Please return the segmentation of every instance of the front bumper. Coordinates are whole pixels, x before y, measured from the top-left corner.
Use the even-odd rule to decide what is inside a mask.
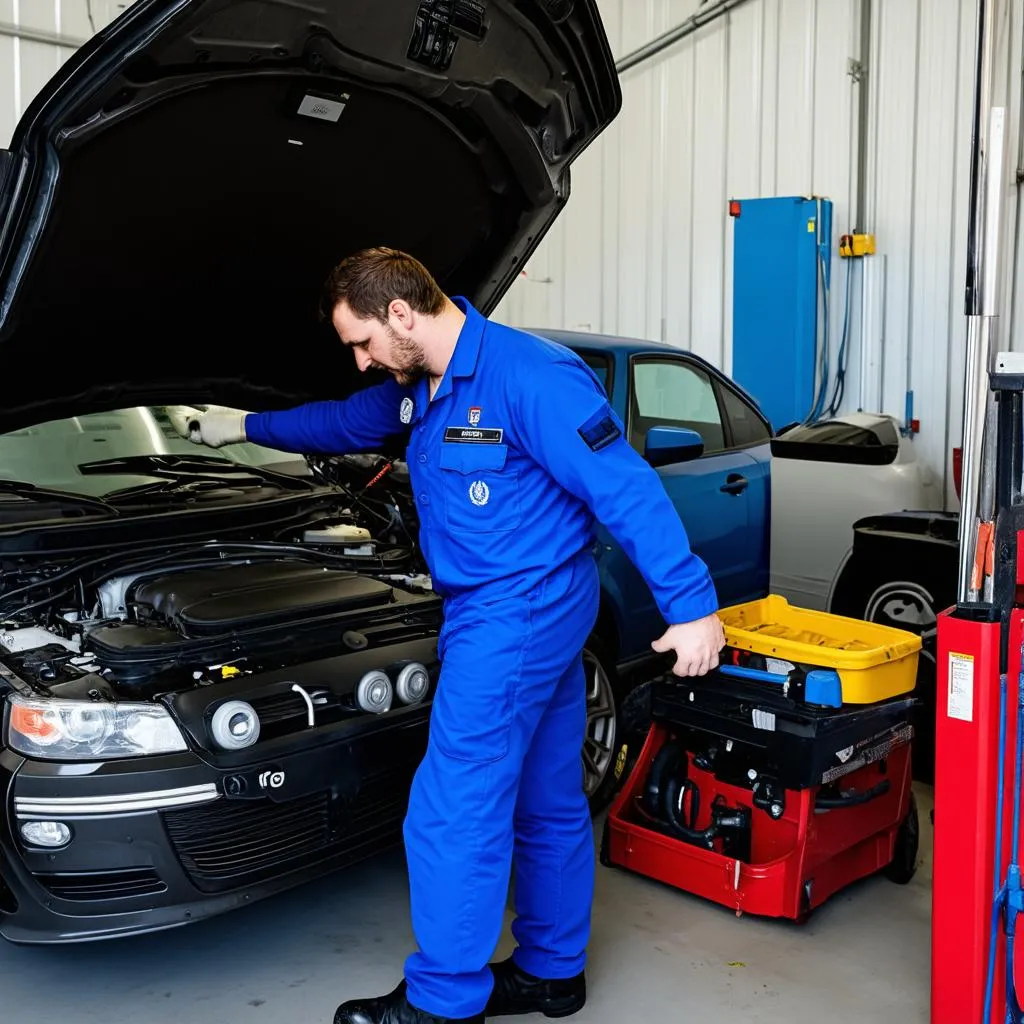
[[[9,750],[0,749],[0,935],[15,943],[60,943],[100,939],[174,928],[253,902],[355,862],[399,841],[412,777],[426,749],[429,704],[394,711],[382,717],[363,716],[288,738],[246,762],[218,768],[198,753],[76,765],[29,761]],[[20,826],[27,820],[64,821],[72,830],[72,842],[57,851],[29,847],[20,836]]]

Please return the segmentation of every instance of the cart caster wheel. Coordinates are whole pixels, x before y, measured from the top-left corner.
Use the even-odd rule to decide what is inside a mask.
[[[807,880],[802,887],[798,914],[793,919],[793,923],[798,927],[803,927],[808,923],[814,913],[814,909],[811,904],[812,896],[813,880]]]
[[[920,833],[918,810],[915,796],[911,793],[910,808],[897,833],[893,859],[883,871],[887,878],[897,884],[908,884],[916,873]]]

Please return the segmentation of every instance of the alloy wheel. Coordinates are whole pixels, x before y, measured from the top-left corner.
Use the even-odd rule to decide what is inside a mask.
[[[603,782],[613,762],[616,730],[616,716],[614,696],[609,678],[599,659],[586,648],[583,652],[583,661],[587,692],[586,704],[587,710],[586,732],[583,749],[584,787],[587,797],[591,798]]]

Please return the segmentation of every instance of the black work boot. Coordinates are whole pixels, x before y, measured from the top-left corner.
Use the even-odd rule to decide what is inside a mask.
[[[586,1001],[585,972],[568,979],[542,979],[524,972],[510,958],[490,966],[495,980],[492,993],[484,1012],[486,1017],[517,1014],[540,1013],[550,1018],[566,1017],[582,1009]]]
[[[467,1018],[454,1018],[438,1016],[418,1009],[410,1004],[406,997],[406,986],[404,980],[390,994],[380,997],[352,1000],[339,1006],[334,1017],[334,1024],[484,1024],[484,1015],[480,1014]]]

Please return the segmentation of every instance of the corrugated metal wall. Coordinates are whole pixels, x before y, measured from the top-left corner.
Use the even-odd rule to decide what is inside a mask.
[[[104,27],[129,4],[113,0],[0,0],[0,132],[0,145],[7,145],[19,117],[38,91],[71,54],[76,46]]]
[[[569,206],[494,316],[519,325],[574,328],[667,340],[731,369],[732,235],[727,199],[812,193],[833,199],[836,235],[852,227],[858,186],[858,82],[851,60],[866,64],[869,106],[865,226],[877,236],[878,255],[850,267],[834,258],[831,312],[832,367],[842,328],[848,269],[852,272],[848,371],[843,409],[881,409],[902,417],[906,393],[913,390],[919,455],[943,478],[953,499],[949,451],[959,441],[965,325],[963,311],[976,0],[874,0],[869,53],[861,54],[861,0],[749,0],[622,77],[624,105],[620,118],[576,166]],[[0,0],[0,143],[5,144],[26,104],[76,45],[110,21],[126,5],[112,0]],[[999,96],[1007,105],[1006,269],[1009,276],[1018,233],[1014,171],[1018,158],[1024,0],[999,0],[997,14]],[[599,0],[615,55],[620,58],[695,13],[700,0]],[[996,346],[1024,349],[1024,319],[1007,286]]]
[[[907,391],[914,391],[913,416],[921,421],[915,449],[945,482],[948,499],[954,504],[950,451],[959,442],[965,324],[963,313],[976,0],[874,0],[870,50],[861,54],[861,0],[750,0],[623,76],[622,117],[577,166],[570,205],[495,315],[520,325],[565,327],[658,339],[694,350],[728,371],[731,367],[732,235],[727,199],[800,194],[828,196],[833,202],[835,236],[853,227],[858,179],[858,86],[850,61],[867,65],[868,111],[865,227],[877,236],[878,255],[850,266],[833,255],[830,364],[835,367],[849,271],[852,293],[844,411],[861,408],[904,416]],[[1013,172],[1017,158],[1023,16],[1021,0],[999,4],[997,65],[1007,109],[1006,230],[1012,233],[1016,206]],[[695,12],[696,0],[601,0],[614,53],[620,58]],[[997,345],[1009,345],[1009,288],[1005,316],[999,326]],[[1015,347],[1024,348],[1024,322],[1014,319]]]

